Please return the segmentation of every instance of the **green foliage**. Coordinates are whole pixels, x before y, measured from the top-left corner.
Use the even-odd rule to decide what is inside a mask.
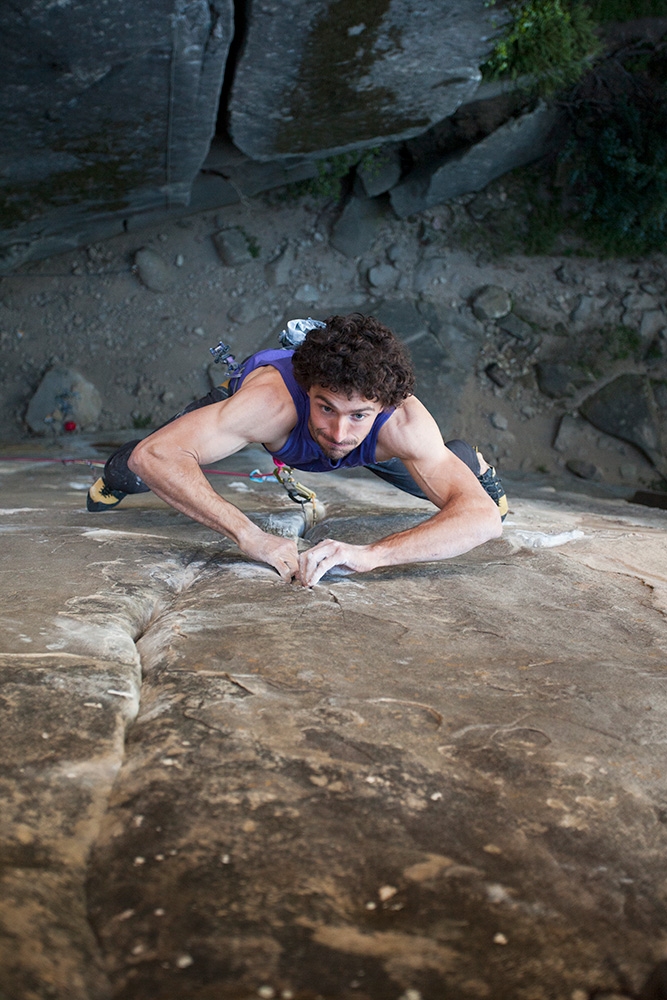
[[[482,68],[484,79],[533,77],[538,90],[543,93],[550,93],[574,83],[583,73],[588,59],[597,52],[599,45],[595,32],[595,25],[587,5],[579,2],[566,0],[510,0],[505,7],[511,18],[498,40],[491,55]]]
[[[544,183],[544,178],[541,170],[530,167],[519,172],[519,182],[522,186],[522,199],[526,206],[526,223],[522,251],[529,255],[545,255],[551,253],[563,229],[563,214],[559,199],[549,185]]]
[[[592,18],[599,23],[618,21],[622,22],[638,18],[667,16],[667,0],[588,0],[588,5]]]
[[[237,228],[246,240],[249,255],[254,259],[258,258],[260,254],[260,246],[257,240],[253,235],[248,233],[241,225],[235,228]]]
[[[145,415],[139,414],[133,418],[133,429],[144,429],[150,427],[152,422],[152,415],[150,414]]]
[[[387,153],[377,146],[364,150],[359,163],[359,167],[365,171],[369,177],[374,178],[378,176],[383,168],[387,163],[389,158]]]
[[[635,88],[613,102],[585,102],[578,106],[573,135],[565,150],[565,158],[570,167],[569,186],[579,198],[581,229],[607,254],[637,254],[667,250],[667,104],[662,88],[651,91],[644,88]]]
[[[317,176],[311,180],[300,182],[300,193],[309,194],[319,199],[339,200],[342,194],[343,182],[352,168],[359,160],[359,153],[348,152],[317,161]]]
[[[641,338],[637,330],[624,325],[620,325],[604,330],[604,349],[612,361],[638,358],[642,344]]]

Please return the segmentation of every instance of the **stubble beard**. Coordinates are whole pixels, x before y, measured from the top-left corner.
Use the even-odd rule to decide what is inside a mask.
[[[325,437],[323,431],[316,428],[312,428],[311,433],[326,456],[332,460],[338,460],[345,457],[350,454],[359,443],[357,439],[334,445]]]

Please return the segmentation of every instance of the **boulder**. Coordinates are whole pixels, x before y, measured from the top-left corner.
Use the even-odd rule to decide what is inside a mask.
[[[488,285],[478,291],[473,298],[472,307],[474,315],[481,321],[501,319],[510,313],[512,306],[511,298],[508,292],[500,286]]]
[[[294,265],[296,257],[294,247],[288,244],[278,255],[266,265],[265,270],[266,282],[271,286],[282,286],[288,284],[291,270]]]
[[[336,0],[284,0],[279,4],[266,2],[247,5],[244,46],[235,73],[229,105],[231,135],[235,144],[252,158],[261,161],[314,153],[329,155],[418,135],[450,114],[476,91],[481,78],[479,67],[490,51],[495,17],[482,0],[444,0],[436,5],[426,0],[395,0],[379,3],[374,0],[341,3]]]
[[[445,258],[441,257],[433,257],[422,260],[415,268],[413,282],[413,287],[416,294],[427,295],[432,289],[434,285],[439,283],[444,274],[447,264]]]
[[[347,202],[333,227],[330,241],[332,246],[347,257],[352,258],[360,257],[369,250],[379,233],[380,227],[385,214],[383,206],[376,200],[352,196]]]
[[[563,363],[541,362],[536,365],[536,372],[538,384],[540,391],[551,398],[555,399],[574,395],[576,388],[573,378],[573,372],[570,365]]]
[[[137,251],[134,257],[134,268],[138,277],[145,286],[154,292],[164,292],[170,287],[170,281],[169,266],[158,252],[148,246]]]
[[[256,257],[258,252],[254,243],[242,229],[237,227],[233,227],[214,234],[212,238],[219,257],[224,265],[230,267],[236,267],[249,263]]]
[[[419,301],[416,305],[409,301],[385,300],[375,312],[376,317],[388,326],[408,344],[416,372],[419,397],[435,418],[446,437],[456,433],[455,416],[458,404],[474,366],[484,335],[482,326],[462,315],[455,309],[428,301]]]
[[[579,478],[586,480],[592,480],[601,478],[601,473],[599,469],[594,463],[581,459],[571,459],[566,462],[566,467],[571,473]]]
[[[661,309],[646,310],[642,313],[639,330],[640,336],[643,342],[647,343],[667,327],[667,317]]]
[[[400,338],[405,342],[409,343],[427,335],[429,331],[429,324],[426,318],[416,307],[415,303],[408,300],[396,299],[386,299],[374,310],[374,314],[378,320],[387,326]]]
[[[18,6],[3,5],[0,15],[0,61],[4,110],[0,124],[0,179],[12,208],[2,225],[23,240],[87,215],[125,215],[153,206],[187,203],[192,182],[206,156],[215,127],[222,79],[233,28],[233,0],[191,0],[119,0],[111,6],[104,0],[81,3],[28,1]]]
[[[532,334],[532,330],[531,326],[514,313],[510,313],[498,319],[497,324],[498,328],[516,339],[523,342],[530,340]]]
[[[601,308],[605,305],[605,300],[600,300],[594,296],[590,295],[582,295],[578,297],[577,302],[570,315],[572,323],[580,325],[584,325],[599,318]]]
[[[306,303],[314,303],[319,301],[320,295],[318,288],[309,283],[304,283],[299,286],[294,293],[294,297],[297,302]]]
[[[480,191],[493,180],[514,169],[538,159],[551,149],[555,140],[555,127],[558,117],[556,110],[545,103],[540,103],[534,111],[521,115],[502,126],[471,148],[447,156],[438,162],[422,166],[410,174],[390,192],[391,205],[400,219],[469,192]]]
[[[639,448],[664,475],[667,470],[667,411],[661,409],[654,395],[654,386],[658,391],[662,383],[655,383],[646,376],[637,374],[624,374],[615,379],[584,401],[579,408],[582,415],[598,429],[632,444]]]
[[[373,288],[382,289],[389,289],[395,287],[400,277],[400,272],[389,263],[379,263],[370,268],[367,275],[369,283]]]
[[[96,387],[77,371],[63,367],[56,367],[47,372],[30,402],[25,417],[26,424],[35,434],[44,434],[49,431],[58,433],[64,430],[84,430],[94,427],[99,418],[102,405],[101,397]],[[74,427],[67,426],[73,423]]]
[[[588,452],[597,445],[597,431],[585,420],[576,414],[565,413],[561,418],[556,435],[553,442],[553,448],[561,454],[572,456]]]
[[[365,192],[368,197],[376,197],[384,193],[397,184],[401,176],[402,170],[401,158],[397,149],[383,149],[364,158],[357,168],[356,174],[361,180]]]

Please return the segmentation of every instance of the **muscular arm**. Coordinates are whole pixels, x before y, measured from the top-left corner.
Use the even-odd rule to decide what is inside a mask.
[[[382,566],[440,560],[455,557],[501,534],[501,521],[497,506],[486,493],[473,473],[457,457],[447,450],[435,421],[416,398],[410,397],[406,402],[383,427],[378,438],[377,460],[385,460],[394,456],[400,458],[428,497],[440,509],[430,519],[415,527],[386,537],[365,545],[350,545],[330,540],[323,541],[301,556],[301,579],[306,586],[313,586],[326,571],[337,565],[361,572]]]
[[[298,556],[295,541],[265,533],[234,505],[217,494],[207,481],[200,467],[233,454],[248,444],[266,441],[269,426],[272,438],[286,437],[294,421],[294,409],[289,396],[268,372],[263,371],[229,399],[188,413],[147,437],[134,448],[128,464],[131,470],[140,476],[155,494],[177,510],[204,525],[231,538],[247,556],[273,566],[284,580],[298,575]]]

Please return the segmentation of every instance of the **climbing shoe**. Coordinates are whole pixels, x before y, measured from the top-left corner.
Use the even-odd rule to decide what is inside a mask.
[[[503,522],[509,510],[506,494],[501,482],[494,467],[490,466],[485,472],[477,477],[486,492],[494,501],[498,507]]]
[[[124,492],[110,489],[105,483],[101,476],[90,488],[87,495],[87,510],[90,512],[99,512],[112,509],[118,505],[124,498],[127,494]]]

